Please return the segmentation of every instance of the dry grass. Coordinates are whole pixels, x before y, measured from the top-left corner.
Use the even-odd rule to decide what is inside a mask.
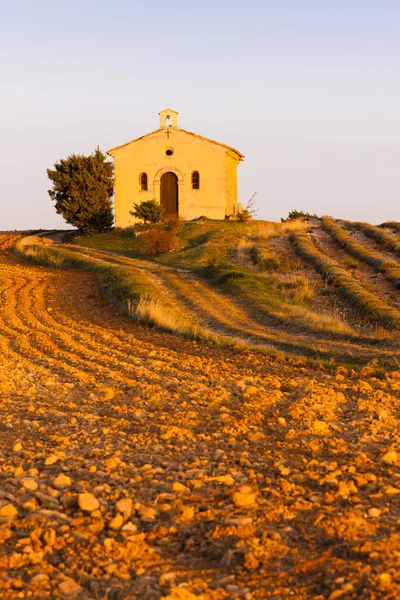
[[[384,273],[385,277],[398,288],[400,288],[400,265],[393,260],[387,259],[376,253],[370,251],[351,237],[350,235],[331,218],[324,218],[322,221],[322,227],[332,238],[336,242],[350,254],[356,258],[365,262],[380,272]]]
[[[315,284],[310,283],[309,280],[302,278],[297,278],[296,282],[297,282],[295,289],[294,299],[295,303],[301,306],[308,305],[311,303],[314,298],[315,292]]]
[[[390,233],[379,227],[374,226],[367,223],[359,222],[355,222],[353,223],[349,223],[348,226],[357,230],[361,231],[376,242],[382,247],[400,256],[400,242],[398,238],[394,235]]]
[[[289,234],[296,233],[304,232],[310,229],[310,223],[300,219],[296,219],[291,221],[280,223],[270,222],[264,223],[259,226],[257,233],[257,237],[259,241],[265,240],[265,241],[271,238]]]
[[[299,254],[314,264],[316,269],[326,278],[327,282],[333,284],[344,296],[365,313],[374,321],[378,321],[384,326],[392,328],[400,328],[400,312],[389,306],[372,293],[366,290],[358,283],[335,261],[325,255],[317,249],[310,238],[307,234],[291,235],[291,241]]]

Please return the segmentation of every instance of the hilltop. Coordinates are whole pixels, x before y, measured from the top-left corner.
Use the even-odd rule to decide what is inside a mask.
[[[133,317],[168,330],[225,344],[246,345],[264,352],[306,356],[324,362],[360,364],[377,359],[393,367],[398,366],[400,343],[400,225],[394,222],[377,227],[364,223],[352,223],[328,218],[307,220],[298,219],[281,223],[254,221],[246,223],[199,220],[181,224],[172,250],[155,256],[146,254],[145,229],[125,230],[87,236],[70,234],[69,242],[57,247],[30,251],[42,260],[74,267],[93,269],[103,277],[103,286],[107,296]]]

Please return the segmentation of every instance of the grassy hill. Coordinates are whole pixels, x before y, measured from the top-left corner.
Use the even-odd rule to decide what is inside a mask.
[[[60,248],[40,250],[41,259],[56,261],[64,266],[94,269],[102,276],[106,294],[124,304],[126,311],[140,320],[195,337],[202,337],[216,342],[249,345],[264,351],[303,355],[326,361],[369,362],[377,358],[398,367],[400,342],[400,231],[397,223],[388,223],[381,227],[324,218],[309,221],[297,220],[281,223],[258,221],[244,223],[201,220],[182,224],[173,250],[155,256],[147,254],[143,235],[135,235],[131,229],[87,236],[76,235]]]

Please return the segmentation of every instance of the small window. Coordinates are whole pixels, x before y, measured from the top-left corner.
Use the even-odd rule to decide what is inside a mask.
[[[147,191],[148,189],[148,181],[147,174],[145,173],[141,173],[139,177],[139,187],[140,191]]]
[[[191,185],[192,189],[200,190],[200,176],[198,171],[194,171],[191,176]]]

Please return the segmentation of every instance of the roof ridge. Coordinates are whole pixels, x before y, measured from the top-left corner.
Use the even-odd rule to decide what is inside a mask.
[[[244,155],[234,148],[228,145],[195,133],[193,132],[176,127],[174,127],[173,131],[181,132],[198,138],[209,142],[225,148],[236,154],[240,160],[244,160]],[[128,142],[112,148],[106,152],[108,154],[136,142],[144,139],[147,137],[155,134],[167,128],[163,127],[148,133],[144,135],[134,139]]]

